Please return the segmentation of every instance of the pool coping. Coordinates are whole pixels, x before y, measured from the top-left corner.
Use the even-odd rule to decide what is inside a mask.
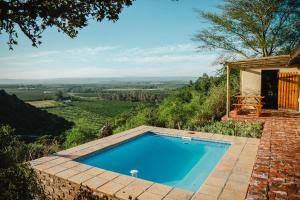
[[[139,126],[139,127],[122,132],[111,136],[96,140],[65,150],[59,152],[55,154],[37,159],[30,162],[31,166],[36,170],[79,185],[84,185],[95,191],[120,199],[126,199],[130,196],[134,198],[138,197],[139,200],[160,199],[171,200],[180,200],[191,199],[195,200],[206,199],[245,199],[250,178],[256,157],[259,143],[259,139],[240,137],[200,132],[164,128],[148,126]],[[147,132],[151,132],[173,136],[182,137],[182,136],[211,141],[224,142],[232,144],[227,151],[197,192],[193,192],[178,188],[168,186],[137,178],[94,167],[77,162],[76,159],[116,145],[139,136]]]

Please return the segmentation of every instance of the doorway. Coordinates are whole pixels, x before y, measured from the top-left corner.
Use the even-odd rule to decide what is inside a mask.
[[[264,103],[263,108],[268,109],[278,109],[278,74],[279,70],[262,70],[261,75],[261,96],[264,96],[263,103]]]

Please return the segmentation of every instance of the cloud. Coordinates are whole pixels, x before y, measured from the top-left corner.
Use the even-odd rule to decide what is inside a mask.
[[[189,44],[180,44],[164,46],[157,47],[151,48],[133,48],[125,49],[122,54],[134,56],[157,55],[167,54],[180,53],[190,51],[188,52],[197,50],[196,49],[196,46],[193,45],[188,43]]]
[[[118,46],[97,46],[99,47],[91,48],[86,47],[84,48],[77,48],[65,50],[64,52],[72,54],[83,54],[81,53],[87,54],[94,55],[98,53],[109,51],[115,50],[119,48]]]
[[[127,48],[119,46],[103,46],[75,48],[60,50],[42,51],[35,53],[29,53],[18,55],[3,57],[0,56],[0,78],[44,78],[67,77],[88,77],[103,76],[107,77],[122,76],[190,76],[199,75],[204,72],[208,73],[214,70],[213,63],[216,59],[218,55],[210,54],[201,54],[196,52],[196,46],[191,43],[177,44],[154,47],[146,48],[139,47]]]

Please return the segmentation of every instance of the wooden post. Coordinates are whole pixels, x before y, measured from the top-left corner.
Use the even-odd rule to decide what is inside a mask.
[[[229,65],[226,66],[227,70],[227,93],[226,108],[226,115],[227,119],[229,118],[230,106],[230,69]]]

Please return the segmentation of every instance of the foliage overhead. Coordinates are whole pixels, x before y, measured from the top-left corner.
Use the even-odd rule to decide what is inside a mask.
[[[32,45],[36,47],[37,45],[41,44],[41,36],[44,30],[48,27],[56,27],[58,30],[63,32],[72,38],[76,37],[78,30],[88,25],[88,21],[91,19],[99,21],[106,19],[113,21],[119,20],[119,15],[124,7],[132,5],[133,0],[75,0],[27,0],[23,1],[9,0],[0,0],[0,35],[4,32],[8,34],[8,44],[10,49],[17,44],[18,30],[20,30],[32,41]]]
[[[245,57],[268,56],[289,53],[298,44],[300,44],[300,0],[295,0],[225,0],[225,3],[219,6],[222,12],[218,13],[199,11],[200,18],[210,23],[209,27],[201,30],[195,35],[194,39],[200,42],[199,49],[218,49],[223,50],[226,55],[226,53],[238,55]]]

